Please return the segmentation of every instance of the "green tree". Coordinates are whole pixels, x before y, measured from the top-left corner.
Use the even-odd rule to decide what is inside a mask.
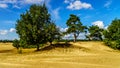
[[[103,29],[102,29],[97,26],[93,26],[93,25],[89,27],[88,30],[90,34],[88,37],[92,40],[102,40],[103,38],[102,37],[102,33]]]
[[[104,33],[105,40],[104,40],[107,45],[115,49],[120,49],[120,19],[117,19],[113,20],[111,24],[110,24],[106,30],[104,30],[103,35]]]
[[[73,33],[74,37],[74,42],[76,42],[76,40],[80,33],[85,31],[86,27],[85,25],[84,27],[80,21],[79,17],[78,17],[75,15],[71,14],[69,19],[68,19],[66,23],[68,27],[68,29],[66,33],[69,33],[67,34],[72,33]]]
[[[41,5],[32,5],[28,11],[26,11],[26,13],[21,14],[20,18],[21,19],[17,20],[16,29],[16,31],[18,34],[20,38],[21,43],[23,41],[25,42],[22,44],[27,45],[36,45],[37,47],[37,49],[38,51],[40,46],[39,45],[47,42],[45,30],[45,26],[46,28],[50,22],[51,18],[50,20],[50,14],[49,14],[47,9],[45,5],[45,4]]]
[[[61,36],[59,28],[57,28],[57,26],[53,23],[51,22],[48,26],[47,28],[46,26],[47,39],[49,43],[50,41],[50,44],[51,46],[53,41],[61,38]]]
[[[116,19],[112,21],[111,25],[109,25],[107,30],[104,31],[104,35],[106,39],[107,38],[111,40],[116,40],[120,39],[120,19]]]

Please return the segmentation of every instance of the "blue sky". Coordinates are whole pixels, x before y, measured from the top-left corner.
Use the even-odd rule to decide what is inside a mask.
[[[42,0],[0,0],[0,39],[13,39],[18,38],[18,36],[15,31],[15,24],[17,19],[19,19],[21,13],[23,13],[27,10],[29,9],[30,5],[35,4],[43,4],[41,3],[46,2],[46,4],[49,10],[50,15],[51,13],[52,20],[54,20],[56,24],[56,25],[60,27],[62,31],[65,31],[67,28],[66,24],[66,20],[68,19],[70,14],[74,14],[80,17],[81,21],[83,24],[84,25],[89,26],[93,25],[97,25],[101,28],[106,28],[111,22],[113,20],[116,18],[120,19],[120,0],[44,0],[46,1]],[[84,34],[81,34],[80,38],[84,37],[82,35]]]

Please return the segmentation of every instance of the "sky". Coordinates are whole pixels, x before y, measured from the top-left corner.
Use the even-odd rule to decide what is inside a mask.
[[[120,19],[120,0],[0,0],[0,40],[6,40],[4,39],[12,40],[17,39],[19,38],[17,34],[16,33],[15,27],[16,21],[20,18],[20,14],[27,12],[25,11],[30,9],[28,8],[33,4],[38,4],[40,5],[44,3],[45,2],[49,12],[51,15],[52,20],[54,20],[56,25],[60,28],[61,31],[65,31],[68,27],[66,26],[66,22],[71,14],[73,14],[77,15],[80,19],[83,25],[88,26],[88,27],[92,25],[96,25],[100,27],[105,29],[111,24],[112,20],[114,20],[116,18]],[[83,33],[79,35],[79,38],[84,38],[84,33]],[[65,36],[68,37],[73,36],[70,34],[68,35]]]

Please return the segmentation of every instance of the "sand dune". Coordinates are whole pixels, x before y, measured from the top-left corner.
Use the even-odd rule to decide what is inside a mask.
[[[27,53],[28,49],[24,49],[24,53],[22,54],[18,54],[15,52],[13,51],[15,50],[14,47],[12,47],[10,43],[6,45],[4,44],[0,45],[0,68],[120,68],[120,52],[116,50],[114,50],[106,46],[105,46],[103,42],[94,42],[90,41],[92,42],[83,42],[69,43],[72,45],[69,47],[64,47],[66,48],[60,47],[56,47],[37,52],[33,51],[36,49],[29,49],[29,53],[28,51]],[[7,50],[9,51],[4,51]]]

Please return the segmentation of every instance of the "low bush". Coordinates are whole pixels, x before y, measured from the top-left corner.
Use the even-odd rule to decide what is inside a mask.
[[[17,48],[18,50],[20,46],[19,44],[19,40],[15,39],[13,42],[13,46]]]
[[[106,45],[114,49],[120,49],[120,40],[110,41],[112,40],[105,39],[104,41]]]

